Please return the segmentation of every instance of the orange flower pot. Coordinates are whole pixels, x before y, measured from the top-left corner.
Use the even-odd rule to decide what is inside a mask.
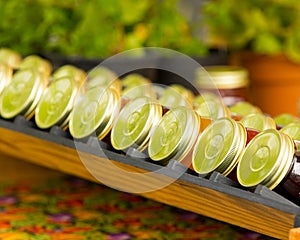
[[[291,62],[285,55],[277,55],[273,56],[256,54],[251,52],[241,52],[233,55],[230,61],[231,64],[243,66],[248,69],[250,81],[250,93],[252,97],[253,103],[260,107],[264,112],[274,116],[284,113],[289,113],[299,117],[298,105],[300,98],[300,63]]]

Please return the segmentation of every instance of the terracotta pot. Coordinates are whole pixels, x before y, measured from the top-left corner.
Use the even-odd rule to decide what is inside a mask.
[[[300,64],[292,62],[286,57],[283,55],[279,55],[273,56],[256,54],[251,52],[233,53],[230,62],[231,64],[240,65],[248,69],[250,81],[250,94],[251,94],[253,103],[260,107],[264,112],[274,116],[283,113],[289,113],[299,117],[298,105],[300,98]]]

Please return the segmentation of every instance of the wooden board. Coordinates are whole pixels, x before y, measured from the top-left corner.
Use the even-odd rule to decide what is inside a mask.
[[[60,136],[53,132],[42,131],[27,126],[0,120],[0,153],[11,157],[70,174],[103,184],[109,183],[109,187],[124,191],[132,189],[138,194],[145,197],[180,208],[198,213],[219,220],[280,239],[291,239],[299,233],[295,228],[300,226],[299,218],[300,214],[299,207],[271,192],[270,196],[246,191],[229,184],[220,176],[215,179],[207,179],[187,173],[178,175],[176,165],[163,167],[141,159],[127,156],[105,149],[106,158],[97,153],[92,143],[75,143],[71,139]],[[123,169],[130,174],[116,174],[116,167]],[[145,189],[154,189],[150,191],[142,191]]]

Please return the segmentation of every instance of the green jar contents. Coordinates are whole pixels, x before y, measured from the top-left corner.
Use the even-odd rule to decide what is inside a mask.
[[[46,85],[46,81],[45,77],[38,72],[32,69],[25,69],[23,70],[18,70],[13,76],[10,82],[4,89],[0,97],[0,114],[3,118],[10,119],[15,117],[18,115],[23,115],[25,118],[29,119],[33,116],[35,108],[41,97],[45,89]]]
[[[221,118],[212,122],[200,135],[196,143],[193,151],[192,162],[193,167],[194,171],[201,175],[205,176],[209,175],[214,171],[219,172],[226,176],[235,168],[238,162],[239,157],[244,149],[245,145],[246,145],[247,135],[245,127],[240,123],[230,118]]]
[[[247,70],[241,67],[226,65],[220,65],[216,66],[208,66],[203,69],[196,70],[196,83],[198,88],[202,90],[214,91],[218,90],[218,91],[223,99],[225,105],[230,106],[238,102],[243,101],[249,101],[250,99],[248,85],[249,87],[249,83],[248,74]]]
[[[273,189],[281,183],[284,178],[286,178],[292,166],[294,159],[295,147],[292,138],[286,134],[282,133],[275,129],[269,129],[259,133],[253,138],[246,147],[240,159],[237,169],[237,178],[239,183],[243,186],[251,189],[255,187],[259,184],[263,185],[271,189]]]
[[[171,109],[162,117],[150,138],[148,150],[149,156],[153,161],[157,161],[163,164],[167,164],[171,159],[178,161],[187,166],[191,168],[192,156],[192,150],[200,131],[201,120],[199,115],[192,109],[181,106]]]
[[[77,94],[79,90],[77,85],[72,78],[68,77],[63,77],[54,81],[47,87],[36,108],[35,115],[35,121],[38,127],[42,129],[47,129],[55,125],[65,128],[68,124],[70,113],[73,107]]]
[[[140,151],[143,151],[148,145],[150,135],[154,128],[158,123],[162,116],[162,107],[157,100],[146,97],[142,97],[131,100],[128,104],[124,106],[119,115],[112,129],[111,134],[111,143],[114,148],[118,150],[125,150],[131,147],[135,148]]]
[[[94,133],[100,140],[106,136],[110,130],[119,112],[120,106],[120,97],[118,93],[115,89],[111,88],[99,87],[93,87],[85,92],[84,94],[78,97],[72,111],[70,115],[69,125],[69,129],[70,133],[73,137],[78,139],[83,138],[89,136]]]

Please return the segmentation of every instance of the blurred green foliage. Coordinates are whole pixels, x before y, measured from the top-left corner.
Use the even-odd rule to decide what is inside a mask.
[[[247,0],[243,1],[239,0],[210,0],[205,3],[202,13],[204,17],[204,25],[209,29],[210,35],[209,40],[211,45],[216,45],[226,47],[230,50],[236,50],[247,49],[256,52],[270,55],[283,53],[291,59],[300,62],[300,4],[299,0]]]
[[[0,21],[0,46],[12,48],[24,54],[35,53],[57,53],[65,55],[79,55],[85,57],[106,57],[125,50],[141,47],[164,47],[174,49],[190,55],[204,55],[208,51],[201,41],[194,36],[186,20],[179,11],[177,5],[178,0],[84,0],[66,0],[62,1],[54,0],[0,0],[0,14],[2,21]]]

